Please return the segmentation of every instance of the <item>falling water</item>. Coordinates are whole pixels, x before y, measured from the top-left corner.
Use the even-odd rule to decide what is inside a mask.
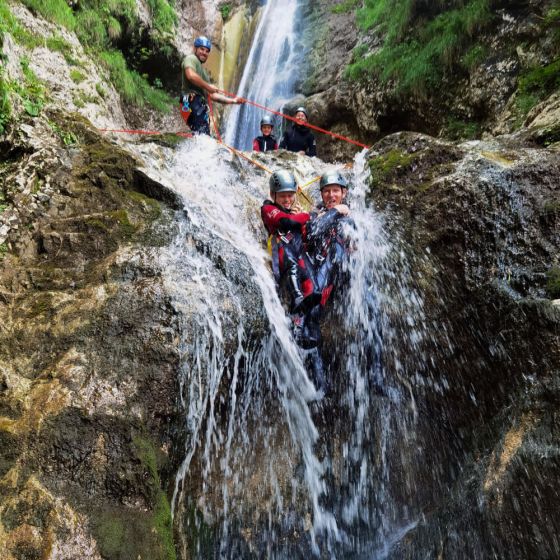
[[[246,552],[238,536],[242,529],[229,519],[247,521],[248,514],[259,521],[255,525],[270,533],[268,546],[278,547],[275,531],[296,529],[305,534],[302,546],[319,552],[316,535],[338,536],[334,516],[321,507],[320,500],[325,490],[324,466],[315,453],[314,446],[318,435],[308,404],[319,396],[307,376],[298,347],[293,342],[285,312],[279,301],[263,247],[260,223],[255,223],[258,207],[265,194],[264,177],[252,175],[241,184],[238,171],[231,165],[229,153],[204,136],[189,143],[179,152],[169,180],[183,198],[187,215],[175,244],[165,256],[167,280],[178,315],[186,317],[181,344],[184,359],[180,382],[186,434],[184,459],[177,476],[173,500],[174,514],[184,518],[191,532],[201,532],[201,526],[220,520],[219,536],[214,537],[226,557],[242,557]],[[258,320],[269,323],[258,337],[252,329]],[[200,539],[195,539],[199,557],[204,558],[207,553]],[[216,278],[216,260],[225,271],[224,278]],[[202,519],[187,519],[194,510],[202,513]],[[188,485],[195,478],[202,482],[196,490]],[[195,504],[189,501],[193,493],[201,496]],[[185,535],[184,548],[193,546]],[[243,282],[251,284],[244,293]],[[259,534],[258,541],[263,547],[263,536]],[[293,518],[283,519],[290,510]]]
[[[352,215],[357,227],[347,289],[339,293],[323,324],[325,343],[321,351],[333,391],[321,401],[306,373],[300,351],[292,339],[286,314],[279,301],[267,260],[258,209],[266,191],[266,177],[244,162],[235,162],[230,154],[209,138],[201,137],[182,145],[167,181],[180,195],[186,208],[175,243],[162,253],[169,293],[182,324],[179,345],[183,357],[180,375],[180,399],[185,412],[183,460],[176,477],[172,506],[184,557],[209,558],[264,557],[286,559],[305,555],[332,558],[385,558],[417,521],[420,514],[414,499],[416,464],[422,460],[416,436],[417,407],[408,381],[420,375],[425,360],[423,304],[417,293],[404,251],[396,239],[386,239],[383,217],[365,204],[366,167],[363,154],[356,159],[351,194]]]
[[[267,107],[279,110],[294,94],[295,84],[298,78],[298,70],[303,59],[303,46],[297,32],[297,25],[299,18],[300,0],[269,0],[266,4],[254,38],[239,88],[240,95]],[[259,124],[263,111],[250,105],[243,105],[234,107],[229,116],[225,136],[227,143],[245,151],[251,148],[253,138],[259,135]]]

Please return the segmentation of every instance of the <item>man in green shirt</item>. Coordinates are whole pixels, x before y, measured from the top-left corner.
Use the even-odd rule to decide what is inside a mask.
[[[207,38],[202,36],[195,39],[194,44],[194,53],[185,57],[182,62],[182,74],[183,92],[181,96],[181,115],[194,133],[201,133],[210,135],[209,120],[209,111],[207,101],[207,95],[214,101],[226,104],[239,104],[245,102],[238,97],[230,98],[218,93],[218,88],[210,83],[210,79],[203,66],[209,55],[211,48],[211,41]]]

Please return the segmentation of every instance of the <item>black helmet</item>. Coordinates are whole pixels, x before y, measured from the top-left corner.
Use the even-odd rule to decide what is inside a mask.
[[[211,50],[211,42],[207,37],[203,36],[200,36],[195,39],[194,43],[194,47],[196,48],[203,47],[208,48],[206,49]]]
[[[327,186],[333,184],[338,185],[342,188],[348,188],[348,183],[346,179],[342,175],[339,171],[336,170],[332,171],[328,171],[323,174],[320,179],[320,191]]]
[[[280,170],[274,172],[270,178],[269,183],[270,188],[270,192],[275,194],[283,192],[297,192],[297,184],[294,175],[290,171],[286,170]]]
[[[297,108],[294,114],[295,115],[299,112],[300,112],[304,113],[308,118],[308,114],[306,108],[302,106],[301,106]]]
[[[273,117],[268,115],[264,115],[261,119],[260,124],[261,128],[264,125],[268,125],[274,127],[274,124]]]

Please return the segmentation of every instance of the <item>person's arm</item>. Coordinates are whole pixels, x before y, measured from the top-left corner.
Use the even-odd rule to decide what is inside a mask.
[[[268,200],[261,208],[261,216],[266,227],[270,234],[279,231],[301,231],[302,227],[309,219],[309,213],[305,212],[294,214],[282,211]]]
[[[217,87],[207,82],[198,75],[194,69],[190,67],[185,67],[185,73],[186,79],[192,84],[197,87],[203,89],[213,96],[218,91]]]
[[[316,143],[314,135],[311,132],[308,136],[308,146],[306,152],[307,156],[313,157],[317,155],[316,148]]]
[[[260,146],[257,138],[256,137],[253,141],[253,151],[255,151],[259,152],[260,150]]]
[[[288,149],[288,140],[289,134],[288,130],[286,130],[283,135],[279,147],[282,149]]]
[[[238,97],[230,97],[223,95],[219,93],[212,93],[211,96],[212,100],[224,104],[242,104],[246,102],[245,99]]]

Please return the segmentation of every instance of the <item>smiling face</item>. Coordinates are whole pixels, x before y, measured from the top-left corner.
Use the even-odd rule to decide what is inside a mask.
[[[308,121],[307,117],[305,113],[301,111],[300,111],[295,114],[295,117],[298,122],[299,123],[303,123]]]
[[[336,184],[331,184],[325,186],[321,191],[321,195],[323,203],[327,209],[330,209],[337,205],[342,203],[346,195],[347,190]]]
[[[211,50],[205,47],[201,46],[195,48],[194,53],[201,63],[205,63],[208,58],[210,51]]]
[[[269,136],[272,132],[273,128],[271,125],[267,125],[265,124],[261,126],[261,131],[264,136]]]
[[[296,193],[292,192],[282,192],[278,193],[270,193],[275,203],[283,207],[283,208],[290,209],[294,205],[296,198]]]

